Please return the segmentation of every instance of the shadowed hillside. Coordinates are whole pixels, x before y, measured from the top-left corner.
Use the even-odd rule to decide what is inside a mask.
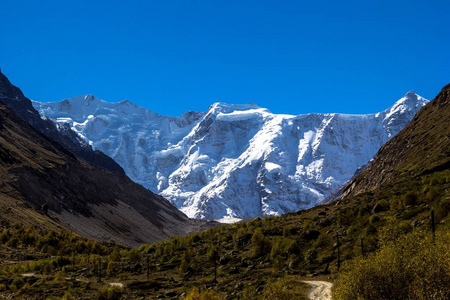
[[[371,163],[363,173],[352,180],[343,191],[341,198],[358,195],[367,192],[374,191],[380,187],[387,188],[393,187],[399,183],[417,179],[424,175],[450,169],[450,86],[446,85],[433,101],[420,110],[408,126],[381,148]]]
[[[24,96],[20,89],[11,84],[5,75],[0,72],[0,102],[4,103],[18,115],[23,120],[29,124],[34,128],[45,135],[57,141],[74,154],[94,165],[96,165],[118,173],[124,174],[123,169],[112,159],[100,151],[93,151],[92,147],[78,137],[76,133],[71,130],[69,126],[54,123],[49,119],[42,119],[39,114],[32,105],[30,100]]]
[[[30,213],[23,222],[39,224],[46,223],[53,224],[57,223],[74,232],[99,240],[109,240],[134,245],[168,238],[172,236],[186,234],[190,229],[191,221],[163,198],[134,183],[126,176],[91,165],[79,159],[62,146],[38,132],[19,118],[5,104],[0,104],[0,170],[2,181],[0,189],[0,196],[3,201],[1,218],[11,224],[16,221],[22,222],[24,211],[14,213],[18,206],[33,209],[35,213]],[[48,215],[36,214],[44,209],[48,208]]]

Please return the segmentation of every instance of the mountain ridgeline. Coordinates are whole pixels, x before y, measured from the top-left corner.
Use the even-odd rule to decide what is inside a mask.
[[[102,167],[112,171],[124,174],[124,170],[112,159],[100,151],[94,151],[91,146],[82,139],[67,126],[55,123],[47,118],[42,118],[32,105],[31,101],[23,95],[20,89],[11,84],[5,75],[0,72],[0,101],[4,103],[18,115],[23,120],[45,135],[57,141],[63,145],[74,154],[94,165]]]
[[[95,159],[100,152],[93,153],[89,148],[79,151],[73,151],[74,144],[59,143],[60,140],[67,141],[54,124],[49,120],[42,120],[19,90],[11,85],[2,74],[0,86],[0,171],[2,180],[0,190],[2,224],[13,224],[17,222],[39,225],[45,228],[63,228],[97,240],[118,242],[129,245],[135,245],[169,238],[173,236],[184,235],[193,229],[194,223],[162,197],[133,182],[112,163],[101,167],[86,161],[84,153],[92,152],[87,156]],[[109,158],[105,160],[99,159],[103,162],[113,161]],[[107,157],[101,153],[99,157]]]
[[[413,181],[422,176],[440,171],[448,170],[450,166],[450,85],[446,85],[433,101],[418,112],[411,122],[396,136],[379,150],[374,159],[362,174],[353,179],[344,187],[341,198],[358,195],[364,193],[370,192],[382,186],[387,187],[398,184],[399,180],[406,181]]]
[[[106,102],[91,95],[77,97],[54,103],[32,102],[39,113],[71,128],[82,138],[117,161],[131,179],[164,196],[191,218],[206,219],[218,219],[226,217],[240,218],[276,215],[312,207],[352,177],[357,169],[366,164],[383,144],[399,132],[428,101],[411,91],[389,108],[379,113],[367,115],[326,114],[286,115],[274,114],[253,104],[244,105],[216,103],[205,112],[188,112],[176,118],[162,116],[126,101],[115,103]]]

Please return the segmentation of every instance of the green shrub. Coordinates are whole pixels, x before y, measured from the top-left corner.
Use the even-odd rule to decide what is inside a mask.
[[[399,210],[404,208],[403,202],[401,198],[397,197],[393,197],[390,201],[390,210]]]
[[[383,199],[383,200],[378,201],[377,203],[381,208],[380,212],[381,211],[385,211],[389,210],[390,206],[387,201]]]
[[[349,225],[353,223],[354,222],[355,214],[353,210],[351,209],[342,209],[344,210],[339,210],[337,217],[338,226],[339,225]]]
[[[340,276],[336,283],[333,299],[377,299],[381,300],[396,299],[450,299],[450,261],[449,257],[450,249],[450,232],[440,233],[433,244],[430,232],[422,232],[417,230],[392,241],[382,241],[383,246],[380,250],[364,258],[360,256],[344,263]]]
[[[9,285],[8,289],[10,290],[8,291],[15,292],[19,289],[18,288],[16,285],[12,284],[10,285]]]
[[[60,271],[56,273],[54,280],[57,281],[64,281],[66,276],[64,269],[63,267],[63,270]]]
[[[19,290],[25,283],[23,279],[24,278],[19,277],[16,277],[12,282],[11,286],[12,285],[13,285],[17,287]]]
[[[449,215],[450,211],[450,199],[449,197],[445,199],[440,201],[436,206],[435,214],[437,222],[445,218]]]
[[[128,252],[127,257],[131,262],[139,262],[141,260],[142,256],[140,252],[136,249],[132,249]]]
[[[109,277],[113,276],[115,272],[114,263],[113,261],[109,261],[106,269],[106,275]]]
[[[413,191],[408,191],[404,196],[404,202],[406,206],[410,206],[415,205],[418,203],[419,197],[417,193]]]
[[[380,222],[380,217],[376,214],[374,215],[373,215],[369,218],[369,222],[372,224],[374,224],[378,222],[379,220]]]
[[[122,288],[115,286],[112,287],[103,287],[99,289],[97,300],[120,300],[123,292]]]
[[[24,293],[29,293],[32,288],[31,287],[28,283],[26,283],[20,288],[20,292],[26,294]]]
[[[255,258],[256,257],[264,255],[270,253],[272,248],[270,240],[263,235],[261,229],[257,229],[254,233],[251,240],[253,250],[253,254]]]
[[[19,245],[20,241],[17,236],[14,236],[9,239],[9,240],[6,244],[10,247],[15,248]]]
[[[292,225],[288,225],[283,228],[283,235],[284,237],[288,237],[292,235],[298,234],[299,230],[300,229],[296,226]]]
[[[313,248],[307,250],[304,257],[305,261],[309,264],[314,264],[316,261],[318,256],[318,252]]]
[[[179,273],[182,275],[186,273],[188,269],[191,259],[191,255],[189,250],[185,250],[187,251],[184,251],[182,256],[180,265],[179,269]]]
[[[195,288],[190,291],[189,291],[184,299],[185,300],[219,300],[219,297],[215,295],[213,291],[209,290],[203,291],[201,291],[197,288]]]
[[[11,234],[9,229],[7,229],[3,231],[0,235],[0,241],[3,245],[4,244],[9,241],[10,237],[11,239]]]
[[[305,300],[308,298],[305,296],[310,288],[304,283],[286,278],[284,278],[273,281],[266,283],[261,293],[256,292],[256,288],[251,286],[243,290],[242,296],[238,299],[253,300],[284,300],[288,299]]]
[[[110,257],[111,261],[116,262],[120,261],[121,260],[121,256],[119,250],[116,248],[111,252]]]
[[[61,300],[74,300],[76,299],[70,292],[66,292],[68,293],[65,293],[63,297],[62,296]]]

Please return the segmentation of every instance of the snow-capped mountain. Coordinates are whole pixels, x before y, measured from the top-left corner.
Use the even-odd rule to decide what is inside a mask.
[[[330,114],[277,115],[255,105],[235,105],[216,103],[205,112],[188,112],[177,118],[162,116],[126,101],[115,103],[106,102],[90,95],[81,96],[55,103],[32,103],[42,116],[50,117],[60,123],[66,123],[97,150],[101,150],[119,163],[130,178],[167,198],[191,218],[212,219],[237,217],[241,218],[264,215],[275,215],[312,207],[353,176],[357,169],[368,162],[382,145],[408,124],[418,110],[429,101],[410,91],[390,108],[376,114],[362,115]]]

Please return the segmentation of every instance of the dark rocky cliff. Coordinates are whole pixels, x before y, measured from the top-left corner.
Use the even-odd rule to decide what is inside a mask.
[[[57,141],[74,154],[82,158],[91,164],[105,168],[112,171],[124,174],[124,170],[112,159],[100,151],[94,151],[91,146],[78,137],[76,133],[72,131],[69,127],[55,124],[52,120],[46,119],[42,119],[39,114],[34,108],[30,100],[24,96],[20,89],[11,84],[5,75],[0,72],[0,102],[4,103],[17,114],[20,118],[45,135]]]

